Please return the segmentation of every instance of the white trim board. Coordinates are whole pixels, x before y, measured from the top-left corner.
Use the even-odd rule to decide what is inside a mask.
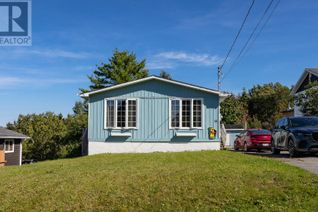
[[[116,89],[130,85],[136,84],[139,83],[150,80],[157,80],[173,84],[179,85],[185,87],[191,88],[197,90],[204,91],[210,93],[216,94],[222,97],[225,97],[229,95],[225,93],[220,91],[214,90],[207,88],[202,87],[186,83],[173,80],[170,80],[155,76],[150,76],[144,78],[128,82],[120,84],[105,88],[94,91],[89,92],[81,94],[79,95],[82,97],[89,97],[90,95],[108,91],[111,90]]]
[[[140,153],[163,152],[177,152],[190,151],[213,150],[220,150],[220,142],[210,141],[212,142],[188,142],[184,143],[174,142],[175,143],[169,142],[164,143],[160,142],[152,142],[154,143],[146,142],[95,142],[89,141],[89,155],[92,155],[106,153]]]

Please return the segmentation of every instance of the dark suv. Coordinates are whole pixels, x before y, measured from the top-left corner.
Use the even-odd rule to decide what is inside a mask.
[[[272,134],[271,149],[274,154],[279,154],[281,150],[288,150],[291,157],[297,156],[301,153],[309,152],[312,153],[318,153],[318,117],[293,117],[287,118],[288,117],[278,120],[273,131],[272,129]]]

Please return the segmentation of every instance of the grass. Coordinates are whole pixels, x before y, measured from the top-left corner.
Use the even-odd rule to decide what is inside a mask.
[[[93,210],[138,211],[142,210],[159,211],[225,210],[230,211],[248,210],[283,211],[287,209],[297,211],[302,210],[315,211],[318,207],[318,177],[308,172],[272,159],[224,151],[204,151],[200,152],[168,153],[138,154],[108,154],[72,159],[43,162],[36,164],[19,167],[5,167],[0,169],[0,178],[1,182],[0,191],[0,211],[27,211],[34,210],[38,211]]]

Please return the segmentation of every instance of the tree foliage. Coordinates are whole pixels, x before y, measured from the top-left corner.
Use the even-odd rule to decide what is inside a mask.
[[[160,77],[165,79],[172,80],[172,79],[171,75],[167,72],[163,70],[161,70],[160,73],[159,77],[160,75]]]
[[[69,115],[65,118],[60,114],[55,114],[51,112],[45,112],[47,113],[37,114],[20,115],[17,121],[7,124],[7,128],[27,135],[32,138],[24,142],[23,145],[23,157],[29,159],[44,160],[80,156],[81,150],[81,140],[82,132],[87,126],[87,113]]]
[[[282,116],[281,112],[286,109],[287,109],[289,105],[292,101],[289,88],[279,83],[268,83],[270,84],[259,85],[253,86],[253,88],[249,90],[249,94],[250,98],[248,105],[249,116],[254,117],[263,123],[267,123],[274,124],[276,120]]]
[[[221,107],[220,111],[222,116],[222,122],[228,124],[237,124],[242,122],[243,116],[243,112],[242,108],[243,106],[241,102],[240,101],[239,97],[237,97],[233,95],[232,95],[228,97],[221,103]]]
[[[12,124],[8,124],[8,128],[22,133],[32,138],[32,140],[23,143],[23,156],[27,158],[31,158],[39,160],[53,159],[58,158],[59,149],[61,144],[63,143],[63,139],[67,133],[67,129],[64,123],[63,116],[59,115],[50,112],[46,112],[48,113],[38,114],[20,115],[17,121]]]
[[[72,109],[74,113],[74,114],[78,115],[85,114],[88,112],[88,103],[87,105],[86,101],[76,101],[75,104]]]
[[[92,75],[88,77],[91,83],[89,90],[85,89],[80,89],[83,93],[91,90],[95,90],[126,82],[135,80],[149,76],[148,75],[148,71],[145,67],[146,60],[138,61],[136,56],[134,53],[126,51],[120,51],[117,49],[113,52],[113,56],[109,60],[109,62],[105,64],[103,63],[94,71]]]
[[[236,97],[232,95],[225,100],[225,101],[221,103],[221,107],[222,121],[227,124],[242,124],[247,127],[254,128],[270,128],[274,124],[276,120],[282,116],[282,111],[287,109],[292,102],[292,98],[290,94],[290,89],[287,87],[278,83],[268,83],[270,84],[258,85],[254,85],[251,89],[247,91],[244,89],[241,95]],[[245,125],[247,122],[248,126]]]
[[[304,93],[301,93],[297,95],[295,99],[296,105],[300,107],[301,108],[301,112],[305,114],[306,115],[318,116],[318,83],[316,82],[314,83],[310,83]]]

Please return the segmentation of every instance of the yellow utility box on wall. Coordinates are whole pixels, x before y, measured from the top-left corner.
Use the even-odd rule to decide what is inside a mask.
[[[210,127],[208,128],[209,134],[209,138],[210,140],[214,140],[216,136],[216,130],[214,128]]]

